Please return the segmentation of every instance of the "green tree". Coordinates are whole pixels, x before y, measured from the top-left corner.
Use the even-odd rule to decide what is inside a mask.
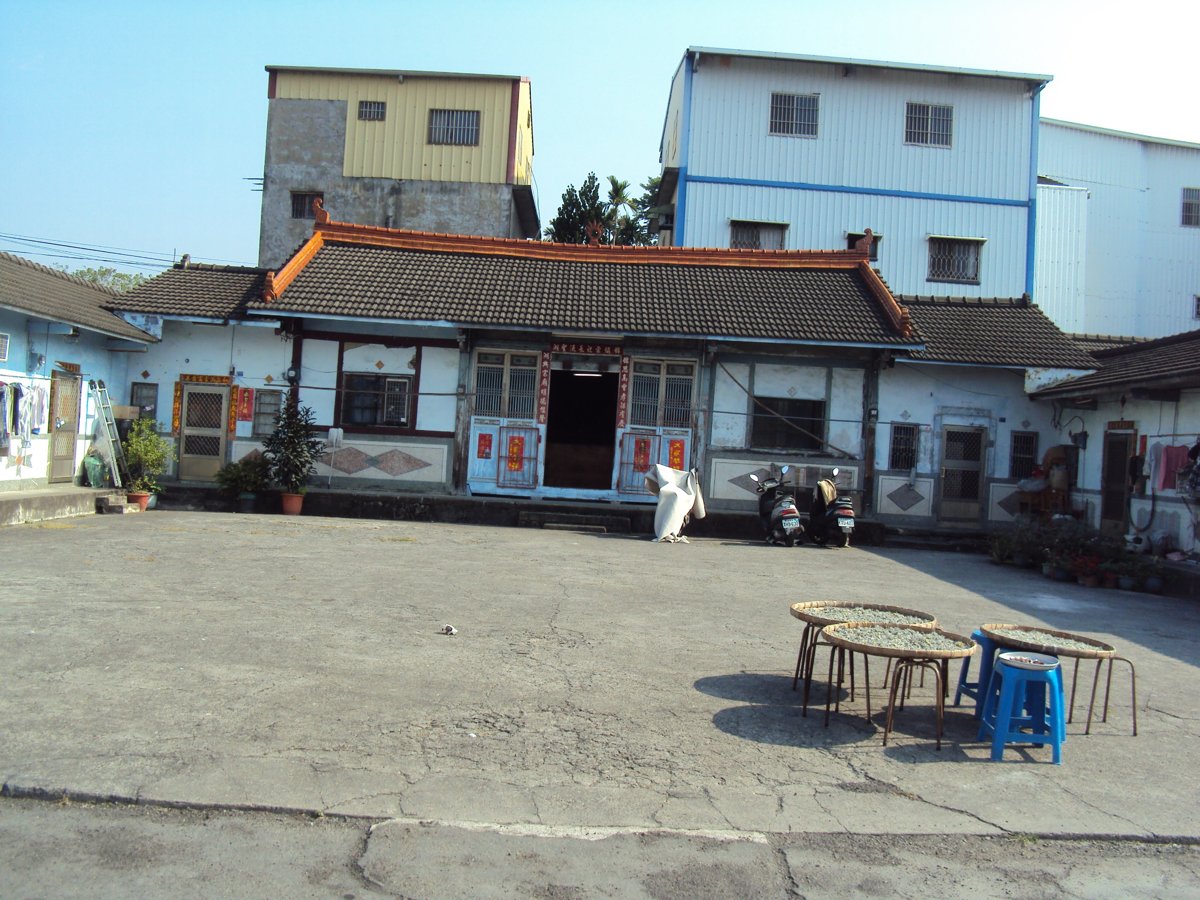
[[[649,218],[660,211],[656,208],[659,176],[652,176],[641,185],[642,195],[635,198],[630,195],[630,182],[611,175],[607,176],[608,192],[606,200],[601,200],[599,182],[594,172],[589,174],[578,191],[573,185],[568,186],[556,215],[544,232],[546,240],[562,243],[587,243],[586,225],[591,222],[598,222],[602,228],[598,239],[602,244],[643,245],[657,243],[657,238],[649,233]]]
[[[572,183],[564,193],[557,214],[550,222],[543,235],[551,242],[584,244],[588,242],[586,227],[590,222],[599,222],[601,227],[600,243],[610,243],[605,238],[607,219],[607,210],[599,195],[599,183],[594,172],[589,174],[578,191]]]
[[[123,272],[111,267],[88,267],[72,270],[62,269],[69,274],[88,282],[123,293],[134,289],[147,280],[144,274]]]

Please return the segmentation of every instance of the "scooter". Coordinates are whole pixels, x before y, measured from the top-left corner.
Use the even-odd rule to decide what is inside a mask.
[[[848,494],[839,494],[836,481],[840,469],[834,467],[830,477],[820,480],[814,488],[809,518],[808,533],[813,542],[821,546],[832,541],[837,547],[848,547],[855,524],[855,515],[852,500]]]
[[[768,544],[777,545],[795,546],[803,536],[804,531],[792,491],[783,485],[783,479],[789,470],[789,466],[783,466],[778,478],[771,476],[762,479],[751,473],[750,478],[758,485],[757,490],[759,497],[759,518],[765,534],[765,539]]]

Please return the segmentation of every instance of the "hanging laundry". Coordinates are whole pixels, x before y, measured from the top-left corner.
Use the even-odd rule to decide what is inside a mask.
[[[1185,445],[1169,446],[1164,448],[1159,477],[1156,486],[1160,489],[1176,489],[1176,477],[1180,470],[1188,466],[1189,447]]]

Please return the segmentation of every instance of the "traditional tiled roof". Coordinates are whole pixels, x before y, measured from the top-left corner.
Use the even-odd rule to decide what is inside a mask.
[[[1090,354],[1100,351],[1125,347],[1144,342],[1151,339],[1125,336],[1071,333],[1070,337],[1081,349]]]
[[[0,305],[43,319],[62,323],[108,336],[144,342],[153,341],[152,336],[129,324],[108,309],[106,305],[120,295],[114,291],[62,272],[11,254],[0,252]]]
[[[1082,369],[1095,369],[1096,363],[1069,336],[1065,334],[1035,305],[1025,298],[942,298],[905,296],[896,299],[908,308],[919,335],[925,342],[925,348],[912,354],[914,359],[982,365]]]
[[[172,268],[145,282],[132,291],[121,295],[111,306],[123,311],[220,319],[244,318],[247,304],[260,299],[267,274],[266,270],[257,268],[179,263]]]
[[[1151,341],[1140,342],[1133,345],[1095,352],[1094,357],[1100,367],[1098,371],[1036,391],[1033,396],[1043,398],[1094,397],[1122,392],[1135,388],[1200,388],[1200,329]]]
[[[856,251],[754,251],[565,245],[505,239],[440,235],[318,221],[314,236],[279,273],[268,276],[262,303],[252,304],[252,309],[307,316],[336,315],[477,327],[547,329],[658,336],[763,339],[789,343],[823,343],[918,348],[906,314],[868,264],[867,255]]]

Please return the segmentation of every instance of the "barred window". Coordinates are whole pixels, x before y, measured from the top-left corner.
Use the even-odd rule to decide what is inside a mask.
[[[916,468],[918,444],[918,427],[913,424],[892,423],[891,428],[891,437],[889,457],[889,469],[896,470],[911,470]]]
[[[978,284],[980,280],[980,261],[982,241],[971,239],[941,238],[930,237],[929,242],[929,259],[928,280]]]
[[[1021,479],[1030,477],[1037,463],[1038,445],[1038,433],[1034,432],[1014,431],[1011,437],[1010,470],[1010,477]]]
[[[539,359],[536,354],[508,354],[500,352],[479,352],[476,359],[474,415],[483,416],[531,419],[535,417],[538,385]]]
[[[826,403],[822,400],[791,399],[755,396],[752,423],[751,446],[760,449],[775,449],[820,451],[824,447]]]
[[[944,147],[950,147],[952,142],[953,120],[953,108],[949,106],[909,102],[906,107],[905,132],[905,143],[909,144]]]
[[[797,94],[771,93],[771,103],[769,133],[773,135],[816,137],[818,133],[819,105],[819,94]]]
[[[1200,227],[1200,188],[1184,188],[1182,192],[1182,204],[1181,225],[1191,227]]]
[[[439,145],[474,146],[479,145],[480,119],[480,112],[476,110],[431,109],[429,113],[428,143]]]
[[[358,119],[365,121],[384,121],[386,114],[386,101],[360,100],[358,107]]]
[[[784,237],[786,226],[782,224],[764,223],[737,221],[730,221],[730,247],[734,249],[749,249],[782,250],[784,246]]]
[[[255,391],[252,430],[253,436],[266,436],[273,432],[276,418],[282,407],[283,391],[259,389]]]
[[[873,234],[868,258],[872,261],[877,261],[881,235]],[[847,250],[855,250],[857,246],[857,242],[866,235],[862,232],[847,232]]]
[[[343,373],[341,424],[348,426],[408,427],[410,419],[410,401],[412,377],[405,375],[354,373]]]
[[[314,219],[315,215],[312,202],[317,199],[323,200],[323,192],[291,192],[292,219]]]
[[[630,423],[639,426],[688,428],[691,424],[694,375],[694,367],[689,363],[673,363],[646,361],[634,361],[630,389]]]

